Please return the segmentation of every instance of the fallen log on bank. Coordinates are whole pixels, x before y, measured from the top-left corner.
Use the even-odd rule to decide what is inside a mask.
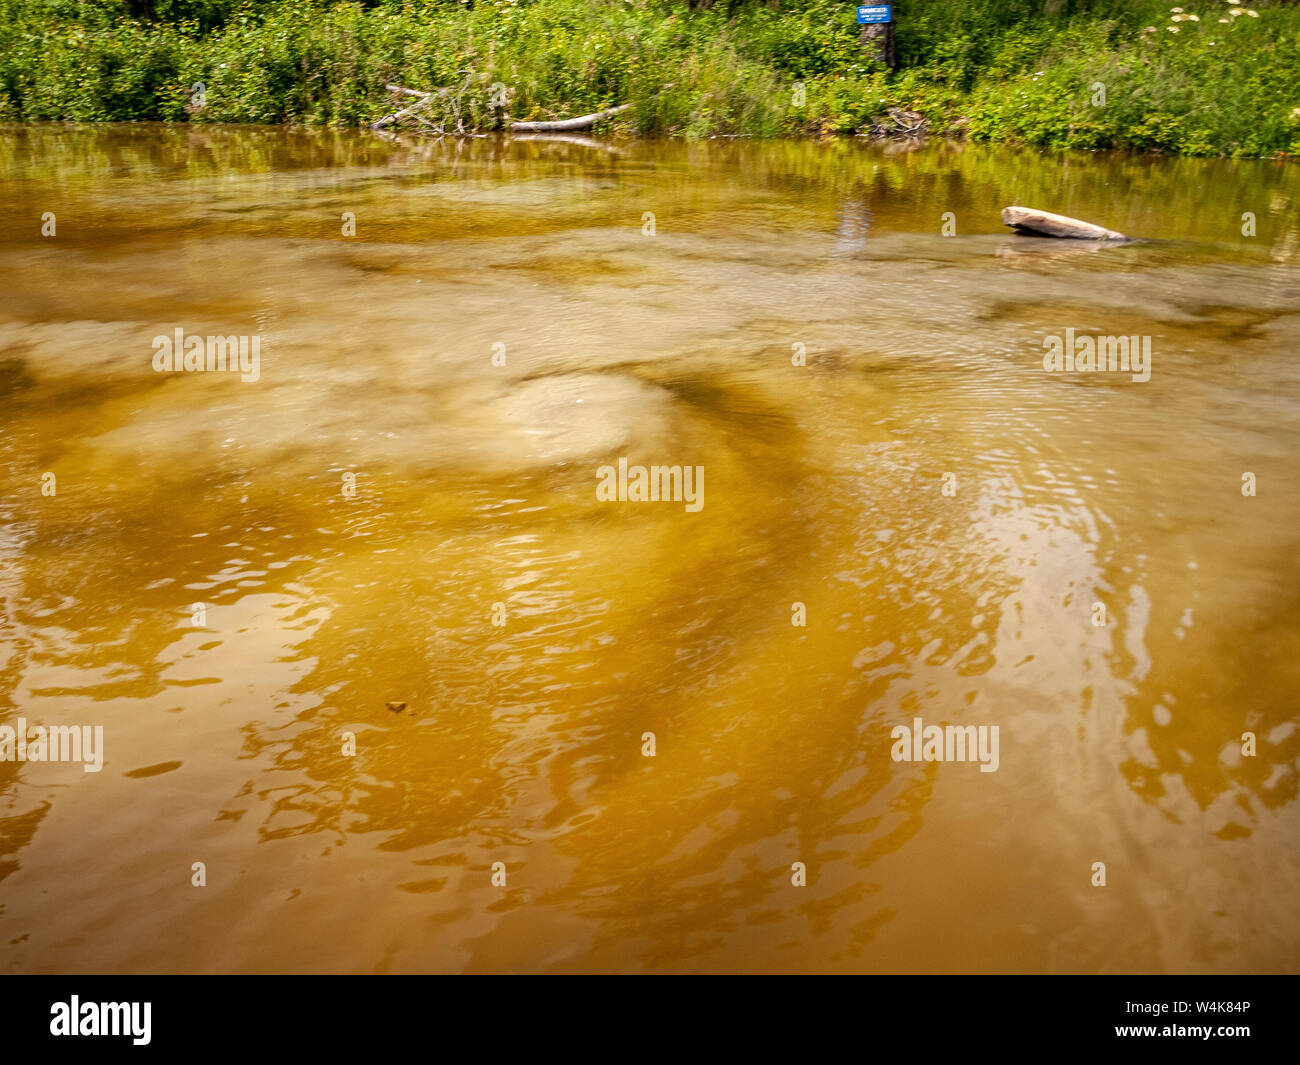
[[[1001,213],[1002,222],[1019,233],[1036,236],[1116,242],[1132,241],[1133,238],[1091,223],[1040,210],[1015,206],[1004,207]]]
[[[632,104],[624,104],[598,112],[570,119],[554,121],[530,121],[512,122],[509,127],[511,132],[566,132],[590,128],[597,123],[629,109]]]
[[[485,136],[473,130],[483,128],[481,106],[473,107],[478,99],[472,87],[476,77],[473,71],[465,71],[466,78],[458,87],[448,86],[432,91],[419,90],[393,84],[386,85],[386,89],[396,96],[414,97],[415,102],[380,118],[369,127],[375,131],[395,131],[402,128],[439,137],[450,135],[461,137]],[[598,112],[563,120],[509,121],[508,115],[500,115],[501,102],[494,98],[488,107],[491,112],[507,122],[506,128],[512,133],[562,133],[584,130],[631,108],[631,104],[618,105]],[[463,108],[471,110],[469,115],[464,114]]]
[[[923,115],[892,106],[883,118],[871,123],[869,127],[869,134],[874,138],[890,136],[901,136],[905,137],[924,136],[928,128],[928,121]],[[893,125],[887,125],[886,120]]]
[[[406,108],[384,116],[372,124],[370,128],[374,130],[380,130],[408,118],[415,116],[417,112],[429,106],[433,99],[433,95],[429,93],[421,93],[416,91],[395,86],[386,87],[394,93],[414,96],[418,98],[416,103]]]

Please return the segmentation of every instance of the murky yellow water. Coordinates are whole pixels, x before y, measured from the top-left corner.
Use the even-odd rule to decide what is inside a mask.
[[[1294,971],[1300,964],[1297,686],[1300,681],[1300,219],[1300,171],[1279,164],[1069,156],[940,145],[911,151],[803,144],[390,144],[372,137],[249,129],[0,129],[0,724],[103,726],[104,765],[0,761],[0,968],[11,971]],[[890,729],[914,720],[999,727],[999,764],[892,761]],[[1152,377],[1044,372],[1045,335],[1151,336]],[[598,468],[619,461],[704,467],[703,504],[599,501]],[[257,335],[260,374],[154,372],[153,337]],[[997,212],[1015,201],[1086,218],[1152,241],[1105,249],[1007,236]]]

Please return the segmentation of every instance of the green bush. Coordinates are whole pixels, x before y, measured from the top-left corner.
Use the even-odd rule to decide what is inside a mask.
[[[1055,147],[1122,147],[1183,154],[1265,155],[1300,152],[1300,8],[1278,1],[1231,16],[1228,3],[1192,0],[1184,13],[1163,4],[1114,0],[905,0],[897,5],[899,70],[889,74],[863,53],[851,3],[840,0],[473,0],[370,0],[0,0],[0,120],[143,120],[358,125],[390,110],[387,81],[423,88],[464,85],[460,115],[467,128],[490,129],[502,116],[491,104],[494,84],[509,87],[508,113],[515,119],[566,117],[629,101],[634,106],[617,120],[630,133],[688,136],[861,132],[893,106],[921,113],[936,131]],[[195,107],[194,84],[206,86],[206,107]]]

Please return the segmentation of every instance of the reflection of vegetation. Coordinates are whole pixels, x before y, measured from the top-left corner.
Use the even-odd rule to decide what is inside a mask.
[[[960,130],[977,137],[1086,148],[1117,146],[1203,155],[1259,155],[1300,151],[1300,11],[1266,0],[1255,10],[1196,0],[1180,15],[1155,0],[913,0],[902,7],[897,40],[902,70],[891,78],[863,55],[851,6],[839,0],[790,0],[771,6],[752,0],[584,0],[491,0],[466,6],[457,0],[382,0],[370,3],[285,0],[0,0],[0,117],[24,119],[122,119],[359,124],[387,111],[383,84],[396,79],[423,88],[459,83],[466,69],[478,74],[482,90],[467,97],[467,118],[485,128],[500,119],[490,103],[494,83],[507,86],[513,118],[585,113],[614,102],[632,101],[625,123],[636,132],[693,135],[861,130],[892,106],[921,112],[939,130]],[[191,90],[198,81],[207,88],[200,103]],[[797,102],[793,83],[803,83],[806,99]]]
[[[494,139],[416,143],[400,147],[356,131],[300,130],[288,136],[272,130],[224,126],[152,128],[146,132],[104,127],[33,127],[0,135],[0,195],[34,180],[75,198],[77,217],[107,226],[129,219],[132,230],[165,231],[184,208],[170,193],[165,215],[150,197],[112,204],[111,221],[95,191],[103,179],[150,181],[165,191],[173,179],[256,177],[257,202],[274,207],[273,232],[282,236],[319,237],[321,230],[317,200],[374,180],[378,185],[365,191],[373,211],[387,211],[383,226],[370,229],[370,239],[409,242],[456,238],[471,223],[480,232],[512,236],[608,222],[612,199],[633,195],[648,162],[656,167],[655,184],[674,200],[679,226],[728,228],[768,190],[785,198],[787,222],[815,229],[831,225],[847,200],[861,201],[873,211],[872,233],[937,231],[940,211],[955,212],[960,234],[1003,231],[996,211],[1007,203],[1038,204],[1145,237],[1206,241],[1293,263],[1300,255],[1294,182],[1288,165],[1248,160],[1158,159],[1127,154],[1059,153],[940,142],[903,151],[901,145],[870,149],[855,141],[653,142],[611,160],[598,150],[564,145]],[[576,163],[591,182],[584,195],[556,202],[550,211],[521,214],[512,203],[462,202],[453,215],[416,210],[406,188],[453,177],[496,183],[572,179]],[[205,209],[186,219],[193,232],[268,234],[266,213],[215,212]],[[1256,214],[1258,237],[1241,238],[1242,212]],[[753,223],[769,228],[773,217],[764,211]],[[699,180],[702,171],[714,171],[720,180]],[[0,364],[0,389],[5,388],[6,368]],[[228,186],[248,191],[253,183]]]

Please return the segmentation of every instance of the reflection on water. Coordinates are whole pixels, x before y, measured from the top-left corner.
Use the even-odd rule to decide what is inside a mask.
[[[1294,461],[1300,434],[1300,245],[1294,169],[1263,163],[1059,156],[948,146],[589,144],[580,139],[402,145],[358,135],[251,130],[39,127],[2,132],[0,339],[0,713],[4,722],[104,725],[105,767],[0,761],[0,960],[11,971],[812,970],[1294,970],[1300,606]],[[890,728],[913,720],[1000,726],[1001,767],[890,761]],[[1043,373],[1044,335],[1151,335],[1152,380]],[[174,331],[262,337],[261,378],[152,371],[152,338]],[[705,506],[598,502],[596,468],[618,460],[705,467]],[[1018,200],[1149,238],[1120,249],[1007,236],[997,212]],[[1242,212],[1257,214],[1258,237],[1240,236]]]

